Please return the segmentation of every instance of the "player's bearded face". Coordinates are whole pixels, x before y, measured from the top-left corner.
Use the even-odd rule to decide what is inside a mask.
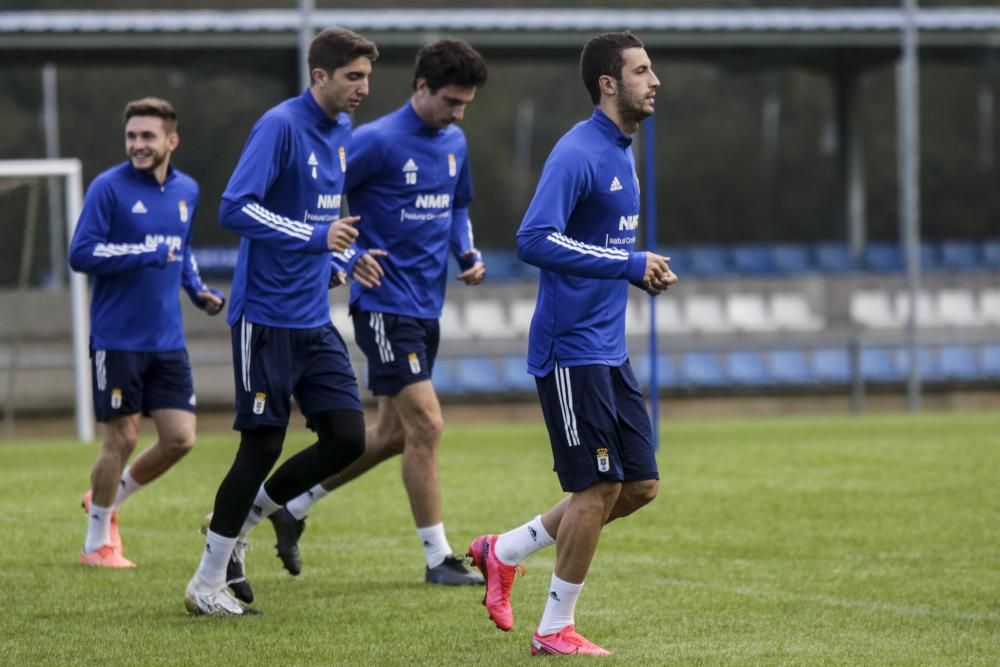
[[[650,60],[644,49],[633,48],[623,51],[623,61],[622,76],[617,89],[617,98],[618,110],[622,119],[628,122],[638,123],[654,113],[655,109],[655,98],[660,82],[652,70]]]
[[[134,116],[128,120],[125,130],[127,155],[133,167],[140,171],[154,171],[166,161],[175,146],[176,133],[167,133],[163,120],[154,116]]]

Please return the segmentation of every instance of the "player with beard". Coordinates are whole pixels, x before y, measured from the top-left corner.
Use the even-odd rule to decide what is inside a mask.
[[[219,313],[225,301],[221,293],[204,285],[189,247],[199,195],[198,183],[169,163],[179,143],[176,112],[167,100],[145,98],[127,103],[124,114],[127,161],[100,174],[89,187],[71,245],[69,261],[73,269],[93,276],[90,345],[93,368],[94,403],[97,420],[105,424],[103,445],[91,472],[91,490],[84,495],[83,505],[88,517],[88,530],[79,562],[86,566],[129,569],[135,564],[124,557],[116,510],[128,496],[166,472],[194,446],[196,426],[196,400],[177,293],[182,286],[194,303],[210,315]],[[158,440],[126,468],[137,442],[142,414],[153,417]]]
[[[542,618],[532,640],[532,654],[610,654],[575,631],[575,607],[605,524],[635,511],[655,499],[659,485],[651,425],[639,386],[628,360],[623,324],[630,282],[655,297],[677,281],[665,256],[634,250],[640,202],[631,143],[641,121],[652,114],[659,82],[641,42],[628,32],[599,34],[584,46],[580,65],[583,82],[596,108],[589,120],[579,123],[560,139],[546,162],[534,196],[516,237],[520,259],[541,269],[539,293],[529,335],[528,371],[535,377],[554,457],[554,469],[567,496],[551,509],[507,533],[480,536],[470,545],[469,554],[486,579],[485,605],[492,620],[505,632],[514,626],[509,594],[521,560],[544,547],[556,544],[556,562]]]

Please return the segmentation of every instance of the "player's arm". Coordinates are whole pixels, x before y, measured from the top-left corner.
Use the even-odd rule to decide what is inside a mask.
[[[631,282],[642,281],[646,278],[647,253],[629,251],[583,243],[564,234],[565,227],[578,201],[589,195],[592,177],[589,164],[571,151],[553,152],[546,162],[534,196],[517,234],[518,257],[522,261],[545,270],[590,278],[607,279],[626,279]]]
[[[347,151],[347,166],[344,191],[349,204],[351,193],[361,187],[381,170],[386,157],[385,143],[374,126],[370,125],[361,126],[353,135]],[[344,273],[366,288],[380,287],[384,271],[380,258],[385,258],[389,254],[381,249],[368,249],[355,242],[341,252],[334,253],[335,260],[339,260]]]
[[[196,261],[191,250],[191,239],[197,205],[197,199],[191,205],[191,216],[184,242],[183,261],[181,276],[181,284],[190,299],[195,305],[210,315],[215,315],[221,311],[225,303],[225,297],[223,293],[206,285],[200,275]]]
[[[485,277],[486,269],[482,254],[475,248],[472,227],[468,209],[473,197],[471,176],[468,155],[462,160],[462,168],[459,174],[455,191],[449,242],[451,251],[456,258],[461,271],[456,279],[470,285],[480,284]]]
[[[288,218],[266,208],[261,203],[283,168],[295,168],[290,163],[292,128],[278,119],[267,117],[258,122],[252,131],[220,204],[219,221],[221,225],[245,238],[272,244],[282,249],[295,252],[318,253],[346,249],[358,235],[354,226],[358,218],[343,218],[332,223],[313,224]]]
[[[116,204],[114,194],[108,181],[101,179],[94,182],[88,190],[70,247],[69,263],[72,270],[93,275],[111,275],[148,267],[164,267],[171,261],[177,260],[166,243],[157,244],[117,243],[109,242],[111,224]]]

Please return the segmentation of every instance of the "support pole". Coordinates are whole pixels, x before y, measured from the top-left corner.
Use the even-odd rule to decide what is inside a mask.
[[[655,156],[656,152],[655,133],[655,116],[647,119],[644,123],[644,185],[646,197],[646,212],[647,248],[653,252],[657,252],[657,225]],[[651,417],[654,449],[659,449],[659,399],[658,354],[656,316],[656,297],[649,296],[650,318],[649,346],[650,370],[650,391]]]
[[[315,10],[315,0],[298,0],[298,4],[300,16],[300,27],[298,41],[300,84],[300,91],[308,88],[311,83],[311,77],[308,66],[308,52],[309,46],[314,36],[313,17]]]

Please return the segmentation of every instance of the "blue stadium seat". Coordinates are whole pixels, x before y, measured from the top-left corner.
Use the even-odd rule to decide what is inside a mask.
[[[982,260],[984,267],[993,270],[1000,270],[1000,239],[992,239],[981,243]]]
[[[847,245],[842,243],[819,243],[814,247],[815,265],[824,273],[842,273],[854,271],[857,267]]]
[[[771,257],[771,264],[776,274],[791,275],[809,272],[813,268],[809,258],[808,246],[799,244],[777,244],[770,247]]]
[[[980,268],[979,246],[972,241],[950,240],[942,243],[940,247],[940,259],[942,268],[953,271],[973,271]]]
[[[455,376],[452,370],[452,360],[439,357],[435,362],[432,374],[432,382],[437,393],[441,395],[450,395],[459,393],[461,389],[455,380]]]
[[[691,265],[688,248],[681,246],[663,247],[658,248],[658,253],[662,255],[670,258],[670,265],[673,272],[683,279],[683,277],[691,273]]]
[[[674,356],[668,353],[660,352],[657,359],[657,368],[658,382],[661,388],[676,388],[682,385],[682,379],[676,367]]]
[[[681,374],[684,381],[687,385],[714,387],[726,385],[727,380],[721,364],[716,354],[709,352],[685,352],[681,359]]]
[[[922,380],[931,381],[935,381],[943,379],[936,357],[928,347],[917,347],[917,354],[919,373]],[[909,349],[905,347],[901,347],[896,350],[895,359],[900,377],[905,379],[909,374]]]
[[[732,272],[727,260],[727,254],[722,246],[692,246],[688,250],[689,273],[700,276],[715,276],[728,274]]]
[[[838,384],[846,383],[851,380],[851,369],[850,358],[845,348],[820,348],[813,351],[811,362],[811,373],[818,382]]]
[[[942,270],[942,262],[939,245],[934,243],[925,242],[920,245],[920,251],[921,271],[930,272]]]
[[[813,383],[814,379],[805,355],[801,350],[783,349],[771,351],[770,358],[770,375],[772,382],[779,384],[794,385],[801,385]]]
[[[511,391],[528,392],[535,391],[536,387],[534,377],[527,372],[527,366],[524,356],[505,356],[502,361],[501,383],[504,388]]]
[[[864,250],[864,265],[869,270],[878,273],[900,273],[904,267],[904,259],[898,244],[874,242],[867,245]]]
[[[995,380],[1000,379],[1000,345],[992,344],[984,345],[980,350],[980,370],[981,376],[985,379]]]
[[[455,370],[456,382],[462,391],[481,393],[493,393],[502,391],[506,388],[501,384],[495,361],[492,357],[462,357],[457,360]]]
[[[860,363],[862,376],[867,382],[898,382],[904,377],[893,350],[879,347],[863,347],[861,351]]]
[[[974,380],[979,378],[980,374],[976,359],[976,351],[973,347],[964,345],[947,345],[940,348],[939,353],[939,369],[941,377],[948,380]]]
[[[739,350],[728,352],[725,356],[726,373],[731,383],[743,386],[761,386],[769,384],[770,379],[763,354],[756,351]]]
[[[743,244],[732,247],[730,251],[731,263],[736,273],[743,275],[772,275],[775,271],[772,261],[771,247],[761,244]]]

